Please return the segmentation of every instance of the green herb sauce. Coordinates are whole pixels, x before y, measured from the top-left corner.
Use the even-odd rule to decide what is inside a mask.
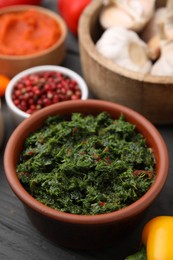
[[[155,176],[155,159],[153,155],[152,149],[147,146],[145,138],[137,131],[135,125],[125,121],[123,116],[117,119],[114,119],[104,111],[96,116],[90,115],[83,115],[79,113],[73,113],[70,118],[58,115],[50,117],[46,120],[42,128],[31,134],[25,141],[24,147],[17,168],[17,174],[20,181],[26,190],[36,199],[46,205],[60,211],[76,214],[90,215],[101,214],[118,210],[131,204],[143,196],[150,187],[154,180]]]

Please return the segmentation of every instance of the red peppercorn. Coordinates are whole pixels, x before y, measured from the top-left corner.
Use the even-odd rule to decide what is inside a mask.
[[[64,101],[68,100],[72,100],[81,99],[81,90],[75,80],[59,72],[49,71],[41,72],[32,74],[24,77],[15,84],[14,89],[12,95],[12,99],[15,105],[20,109],[27,113],[31,114],[40,109],[55,103]]]

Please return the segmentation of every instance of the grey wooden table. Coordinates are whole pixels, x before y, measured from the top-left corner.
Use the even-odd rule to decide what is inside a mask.
[[[117,244],[115,244],[113,248],[105,249],[97,251],[81,251],[68,249],[53,244],[40,234],[31,224],[25,213],[25,212],[21,203],[13,193],[8,184],[5,177],[3,167],[3,155],[6,144],[10,135],[14,129],[14,127],[10,120],[4,99],[3,101],[2,108],[5,126],[5,134],[4,141],[0,149],[0,260],[81,260],[92,260],[96,259],[101,260],[123,260],[128,255],[137,250],[143,225],[145,223],[150,219],[158,215],[173,215],[173,125],[165,126],[159,126],[158,129],[167,143],[168,149],[170,156],[170,162],[169,175],[165,187],[158,197],[147,212],[143,220],[131,236],[125,236],[124,240]],[[67,54],[62,65],[72,69],[82,75],[77,38],[75,37],[69,32],[67,40]],[[49,8],[57,12],[56,4],[56,0],[43,0],[42,5],[47,8]]]

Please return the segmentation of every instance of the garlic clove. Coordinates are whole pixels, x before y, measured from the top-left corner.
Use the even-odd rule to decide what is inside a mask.
[[[150,41],[149,41],[147,45],[148,45],[148,56],[152,61],[156,61],[160,56],[161,52],[160,39],[158,35],[157,35],[153,37],[152,37]]]
[[[103,28],[106,29],[110,28],[111,27],[116,25],[117,26],[122,26],[126,28],[128,28],[132,27],[133,23],[133,19],[127,14],[122,10],[116,7],[111,5],[102,10],[101,14],[100,15],[100,22]]]
[[[166,8],[158,8],[160,9],[156,10],[154,17],[152,18],[148,24],[145,29],[140,36],[141,36],[141,40],[142,39],[147,43],[148,47],[148,54],[152,61],[153,60],[154,61],[159,58],[161,52],[162,46],[163,45],[168,41],[168,37],[166,32],[165,29],[165,23],[167,15]]]
[[[139,37],[135,32],[127,29],[123,27],[112,27],[108,29],[103,33],[103,34],[96,44],[96,47],[99,53],[103,55],[105,57],[111,60],[115,63],[127,69],[143,73],[148,73],[150,70],[152,65],[150,60],[148,59],[147,52],[147,47],[146,45]]]
[[[173,42],[172,42],[165,44],[162,48],[162,52],[160,58],[156,61],[152,67],[151,72],[152,75],[163,76],[173,76],[173,61],[172,57],[173,49]]]
[[[109,1],[103,2],[104,6],[100,14],[100,22],[103,28],[107,29],[112,26],[122,26],[126,28],[131,29],[138,32],[141,31],[152,16],[154,11],[155,0],[150,0],[150,2],[143,0],[111,0]]]
[[[154,59],[159,58],[159,53],[161,52],[162,46],[163,44],[164,46],[167,41],[173,41],[173,0],[168,0],[166,6],[158,9],[155,11],[154,15],[150,21],[144,29],[140,36],[148,45],[149,49],[149,51],[151,54],[151,59]]]
[[[141,42],[137,41],[131,41],[130,43],[129,41],[128,51],[130,59],[132,62],[142,68],[144,66],[148,59],[146,53],[147,53],[146,50],[144,52],[144,48],[145,48]]]

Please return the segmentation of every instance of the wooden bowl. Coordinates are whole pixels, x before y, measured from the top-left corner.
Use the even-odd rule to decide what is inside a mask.
[[[22,122],[13,132],[7,143],[4,155],[4,168],[7,180],[10,186],[13,191],[23,204],[27,214],[35,227],[44,235],[49,239],[61,245],[72,248],[79,249],[95,249],[113,246],[121,240],[129,235],[136,228],[144,213],[160,193],[166,181],[168,172],[169,162],[167,147],[157,128],[141,115],[131,109],[115,103],[101,100],[93,100],[89,99],[87,100],[68,101],[49,106],[37,112]],[[122,209],[109,213],[94,215],[80,215],[63,212],[49,207],[36,200],[24,188],[17,177],[16,170],[16,164],[19,160],[24,141],[30,133],[35,131],[42,126],[46,118],[51,115],[63,114],[70,115],[74,112],[96,115],[106,110],[112,117],[117,118],[123,114],[126,120],[135,125],[137,130],[145,137],[148,145],[152,148],[156,162],[156,177],[150,189],[139,199],[130,205]]]
[[[0,54],[0,73],[5,75],[11,78],[20,72],[24,70],[35,66],[44,65],[56,65],[61,64],[64,58],[66,53],[66,49],[65,42],[67,34],[67,28],[65,23],[63,19],[56,13],[45,8],[39,6],[25,5],[17,5],[15,6],[10,6],[3,8],[0,9],[0,15],[7,13],[24,11],[29,9],[33,9],[37,11],[45,14],[54,19],[58,24],[60,26],[61,32],[60,38],[50,47],[44,50],[37,53],[26,55],[8,55]]]
[[[173,123],[173,77],[145,75],[127,70],[110,61],[97,52],[95,44],[103,32],[99,23],[99,14],[102,7],[102,0],[97,0],[88,5],[80,18],[79,25],[79,42],[82,68],[83,74],[88,86],[94,95],[98,98],[116,102],[129,107],[139,112],[156,124],[169,124]],[[163,6],[164,1],[157,1],[157,7]]]

